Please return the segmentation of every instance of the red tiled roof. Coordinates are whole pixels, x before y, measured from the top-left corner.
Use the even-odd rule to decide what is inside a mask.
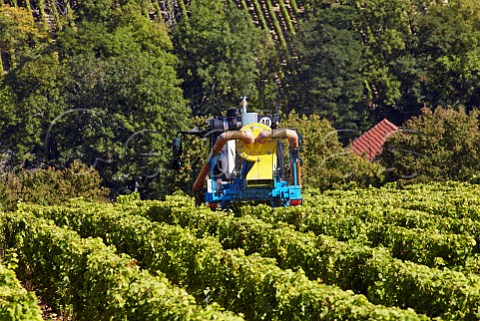
[[[399,130],[398,127],[389,121],[385,117],[384,119],[364,134],[357,139],[352,143],[352,148],[355,153],[360,156],[366,155],[371,162],[375,157],[381,153],[382,149],[387,137]]]

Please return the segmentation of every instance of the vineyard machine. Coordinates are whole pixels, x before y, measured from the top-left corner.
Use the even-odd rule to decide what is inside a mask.
[[[239,202],[251,201],[271,204],[273,206],[293,206],[302,204],[301,187],[301,161],[299,154],[301,139],[295,130],[278,128],[279,118],[278,114],[261,116],[253,112],[247,112],[247,101],[245,96],[242,100],[241,112],[235,108],[228,109],[225,116],[217,116],[208,120],[206,130],[195,130],[179,132],[173,140],[172,145],[174,159],[172,165],[173,169],[179,169],[181,165],[182,143],[182,135],[193,135],[209,140],[211,152],[192,185],[198,203],[207,203],[213,209],[217,207],[227,208]],[[288,140],[289,146],[289,165],[285,166],[283,149],[281,140]]]

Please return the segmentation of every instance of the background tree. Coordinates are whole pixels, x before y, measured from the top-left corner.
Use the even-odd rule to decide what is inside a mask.
[[[179,75],[184,81],[182,87],[194,114],[200,114],[215,113],[223,111],[233,103],[237,104],[241,96],[248,96],[254,99],[258,96],[255,84],[258,76],[254,59],[259,47],[259,34],[246,12],[239,9],[233,4],[226,5],[224,1],[216,0],[195,0],[190,3],[190,14],[188,18],[188,22],[184,19],[177,25],[173,35],[175,51],[179,58]]]
[[[322,189],[341,188],[349,185],[358,186],[380,185],[384,178],[384,171],[382,167],[379,163],[372,163],[365,159],[359,157],[347,149],[343,148],[341,143],[339,142],[337,132],[330,122],[326,119],[314,114],[309,117],[292,112],[283,120],[281,126],[283,127],[296,129],[299,134],[302,135],[302,148],[301,152],[302,164],[302,182],[306,185]],[[283,150],[288,150],[287,146]]]
[[[0,9],[0,77],[11,69],[15,68],[17,64],[21,59],[23,55],[26,55],[46,40],[47,36],[41,29],[37,27],[32,15],[24,8],[12,7],[8,5],[2,5]]]
[[[137,188],[146,193],[152,180],[159,179],[157,174],[161,168],[168,166],[168,156],[165,152],[172,136],[179,130],[185,128],[189,111],[185,103],[175,69],[176,59],[171,52],[173,48],[166,29],[162,22],[151,21],[141,12],[141,8],[131,4],[122,6],[99,16],[107,18],[108,23],[98,22],[101,18],[78,20],[75,26],[67,26],[57,33],[56,42],[23,56],[7,75],[0,89],[2,115],[0,119],[3,125],[0,131],[2,139],[2,151],[11,155],[14,164],[29,168],[49,165],[61,168],[67,166],[76,159],[99,170],[105,184],[115,193],[123,189],[131,190]]]
[[[456,111],[451,109],[437,108],[433,113],[429,108],[424,108],[421,115],[406,122],[402,131],[394,135],[388,139],[381,156],[381,160],[385,167],[390,169],[391,179],[409,179],[416,182],[458,180],[462,181],[469,180],[480,171],[480,132],[478,126],[478,112],[474,111],[468,114],[463,110]]]
[[[48,155],[54,165],[67,164],[78,158],[89,165],[94,165],[100,172],[106,185],[115,193],[125,190],[139,189],[143,193],[147,193],[152,180],[158,179],[158,173],[160,169],[168,166],[168,155],[164,151],[168,149],[168,144],[177,131],[185,128],[189,111],[186,107],[174,67],[177,59],[170,53],[172,46],[165,28],[161,23],[149,21],[140,11],[130,9],[117,18],[115,28],[111,30],[95,23],[81,23],[82,28],[66,30],[60,37],[63,60],[65,66],[72,78],[67,84],[66,91],[69,107],[80,111],[65,114],[55,125],[49,136]]]
[[[362,49],[361,43],[355,38],[355,34],[349,29],[349,23],[355,14],[351,8],[341,5],[337,7],[327,7],[313,14],[300,24],[292,45],[297,56],[291,60],[290,68],[290,74],[286,81],[289,100],[288,110],[295,109],[303,114],[317,113],[331,121],[336,128],[365,129],[369,127],[367,120],[368,114],[363,101],[363,93],[364,85],[361,71],[363,66]]]
[[[419,20],[418,41],[418,60],[426,72],[422,80],[422,93],[425,104],[432,107],[441,106],[458,108],[463,107],[468,110],[480,106],[480,86],[478,79],[480,72],[480,25],[477,19],[480,11],[480,4],[475,1],[463,1],[451,1],[446,4],[440,3],[432,6],[427,14],[422,16]]]
[[[352,22],[352,26],[360,38],[362,43],[364,57],[363,74],[367,104],[375,120],[378,121],[385,117],[399,124],[410,117],[417,114],[421,106],[419,94],[419,79],[422,75],[422,70],[416,59],[418,41],[417,37],[418,29],[417,18],[426,13],[426,8],[422,1],[393,0],[388,2],[376,0],[369,0],[360,2],[347,0],[343,2],[354,9],[356,13]]]
[[[76,14],[76,22],[86,21],[100,23],[108,23],[112,18],[114,14],[115,7],[120,4],[129,3],[127,2],[120,2],[113,0],[79,0],[72,2],[73,6],[71,7]]]
[[[334,21],[341,22],[346,25],[345,29],[356,32],[354,38],[361,41],[362,60],[360,70],[364,86],[364,99],[366,107],[361,107],[363,111],[368,110],[376,122],[387,116],[391,121],[400,124],[412,116],[418,115],[422,106],[434,108],[439,105],[453,107],[465,107],[469,110],[478,106],[478,84],[479,28],[478,17],[480,10],[478,2],[470,0],[436,1],[413,1],[399,0],[389,1],[369,0],[360,2],[352,1],[309,0],[305,3],[308,7],[306,21],[313,21],[333,11],[339,16]],[[334,84],[335,78],[331,76],[326,78]],[[339,64],[341,72],[349,70]],[[321,18],[320,22],[324,23],[329,19]],[[313,46],[307,45],[308,50]]]
[[[24,62],[6,76],[4,84],[4,91],[8,99],[0,104],[1,110],[2,127],[0,129],[0,134],[2,138],[2,151],[12,153],[12,165],[23,167],[38,166],[43,157],[43,144],[44,136],[51,122],[67,108],[64,93],[64,84],[68,76],[55,53],[44,53]]]
[[[283,104],[286,104],[286,99],[279,97],[281,82],[285,72],[282,63],[282,56],[278,54],[278,50],[274,41],[273,40],[269,31],[265,30],[261,32],[261,39],[260,41],[261,47],[256,56],[257,64],[256,91],[257,89],[258,94],[257,98],[251,96],[251,105],[255,106],[257,109],[265,111],[273,111],[277,100]]]

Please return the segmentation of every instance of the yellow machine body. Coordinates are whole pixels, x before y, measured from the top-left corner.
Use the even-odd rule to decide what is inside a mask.
[[[252,163],[252,167],[248,172],[246,176],[247,186],[272,186],[274,181],[274,169],[276,162],[277,139],[268,139],[265,143],[261,144],[256,142],[252,144],[248,144],[242,141],[238,141],[237,146],[237,154],[244,159]],[[260,123],[251,123],[241,128],[241,131],[248,131],[252,133],[254,138],[263,132],[272,130],[269,127]]]

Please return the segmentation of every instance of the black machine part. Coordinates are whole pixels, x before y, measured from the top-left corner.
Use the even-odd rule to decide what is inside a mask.
[[[222,131],[237,130],[241,128],[241,117],[237,109],[233,108],[227,110],[227,116],[225,117],[221,116],[217,116],[207,121],[208,126],[209,130],[218,131]]]
[[[279,179],[281,180],[285,180],[285,168],[284,155],[282,142],[279,139],[277,142],[277,174]]]
[[[182,164],[181,156],[182,154],[183,147],[181,135],[173,138],[172,143],[172,148],[173,158],[172,162],[171,167],[173,170],[177,170],[181,168]]]

